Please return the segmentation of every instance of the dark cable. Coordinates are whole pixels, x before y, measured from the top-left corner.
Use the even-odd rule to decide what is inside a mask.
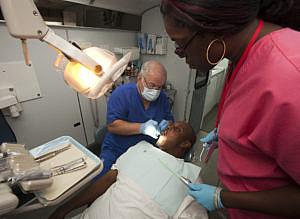
[[[79,108],[81,119],[84,132],[84,134],[86,142],[86,146],[88,146],[88,141],[87,137],[85,124],[84,122],[82,110],[81,103],[79,98],[79,94],[77,91],[76,95],[77,93],[77,97]]]

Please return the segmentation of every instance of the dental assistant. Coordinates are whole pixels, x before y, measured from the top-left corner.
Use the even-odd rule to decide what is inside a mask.
[[[104,168],[99,176],[103,175],[110,169],[112,165],[120,155],[127,151],[129,147],[143,140],[153,144],[155,143],[161,131],[162,131],[168,126],[169,122],[174,120],[173,116],[171,112],[167,96],[162,90],[167,78],[167,73],[163,65],[156,61],[148,61],[143,64],[136,83],[131,83],[120,86],[113,92],[109,99],[107,107],[107,123],[108,131],[103,142],[100,158],[104,160]]]
[[[226,189],[217,188],[206,184],[191,184],[190,194],[202,205],[211,211],[221,208],[227,208],[231,219],[259,219],[300,218],[300,98],[299,94],[300,86],[300,33],[295,30],[300,29],[300,8],[299,1],[284,0],[163,0],[161,6],[166,31],[177,47],[175,52],[179,57],[184,58],[191,68],[195,68],[206,73],[224,58],[230,59],[231,64],[219,106],[216,126],[217,131],[210,135],[218,144],[218,174]],[[209,144],[213,140],[204,139]]]

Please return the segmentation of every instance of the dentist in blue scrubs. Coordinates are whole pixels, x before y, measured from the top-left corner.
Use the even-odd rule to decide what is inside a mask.
[[[160,132],[164,130],[170,122],[174,121],[166,94],[162,90],[167,78],[167,74],[163,65],[156,61],[148,61],[143,64],[136,83],[131,83],[120,86],[114,91],[109,99],[107,109],[107,123],[108,131],[103,142],[100,158],[104,160],[104,168],[98,177],[104,175],[112,166],[120,155],[127,151],[128,148],[143,140],[147,141],[150,143],[155,144]]]

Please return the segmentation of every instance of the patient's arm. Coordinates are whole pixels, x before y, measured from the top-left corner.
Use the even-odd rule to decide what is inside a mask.
[[[119,119],[114,121],[107,126],[109,132],[114,133],[112,134],[125,135],[133,135],[140,134],[140,128],[141,124],[139,123],[128,122],[123,120],[122,120]]]
[[[105,193],[106,190],[116,181],[117,175],[117,170],[110,170],[103,176],[96,181],[91,184],[85,189],[79,193],[71,199],[58,208],[56,210],[49,218],[50,219],[60,219],[64,218],[66,214],[67,214],[71,211],[87,204],[90,204],[100,196]]]

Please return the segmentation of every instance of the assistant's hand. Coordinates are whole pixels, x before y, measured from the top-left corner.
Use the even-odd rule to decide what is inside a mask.
[[[223,204],[222,204],[220,195],[221,191],[221,188],[205,184],[189,184],[189,189],[188,193],[201,205],[207,209],[207,210],[212,211],[220,208],[224,208]]]
[[[213,129],[212,131],[208,133],[205,137],[200,138],[200,141],[203,143],[211,144],[213,141],[218,141],[217,129]]]
[[[159,124],[158,126],[160,131],[161,132],[162,132],[168,127],[169,123],[170,122],[166,120],[162,120]]]
[[[147,135],[155,139],[157,139],[160,134],[160,131],[158,126],[158,122],[153,120],[149,120],[146,122],[141,124],[140,129],[140,133],[145,134],[143,135]]]
[[[202,158],[205,153],[206,153],[205,158],[205,162],[209,162],[208,161],[212,153],[211,151],[209,154],[210,149],[212,146],[212,144],[214,148],[217,147],[218,139],[218,130],[215,128],[204,137],[200,138],[200,142],[202,142],[202,150],[200,154],[200,162],[202,162]]]

